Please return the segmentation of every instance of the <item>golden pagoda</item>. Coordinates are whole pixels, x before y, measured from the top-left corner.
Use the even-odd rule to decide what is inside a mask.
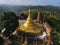
[[[46,43],[46,45],[50,45],[50,43],[51,41],[50,41],[50,36],[47,35],[48,33],[51,34],[48,32],[49,29],[51,30],[50,27],[45,23],[44,24],[42,22],[43,26],[40,25],[41,24],[40,21],[41,21],[41,15],[40,15],[40,12],[38,12],[37,22],[38,24],[34,23],[34,21],[32,20],[30,12],[31,12],[29,8],[29,11],[28,12],[29,12],[28,17],[25,23],[19,26],[18,26],[18,28],[16,29],[16,34],[20,36],[18,36],[20,40],[20,45],[28,45],[28,44],[33,44],[33,45],[40,45],[42,44],[45,45],[45,43]],[[48,36],[48,40],[47,43],[45,41],[47,39]],[[43,27],[44,27],[45,30],[43,30]],[[43,43],[42,41],[44,41]],[[40,43],[41,41],[42,43]],[[45,30],[47,30],[45,31]],[[32,42],[32,43],[31,43]]]
[[[30,8],[29,11],[29,15],[26,22],[17,28],[19,29],[15,30],[18,32],[21,31],[27,33],[38,35],[40,35],[42,31],[42,30],[41,26],[38,25],[34,23],[31,17],[30,12]]]

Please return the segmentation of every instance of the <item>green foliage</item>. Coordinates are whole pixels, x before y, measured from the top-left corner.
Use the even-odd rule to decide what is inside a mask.
[[[4,23],[4,28],[6,28],[5,32],[3,34],[4,36],[8,36],[13,32],[14,32],[17,27],[18,27],[19,23],[18,22],[18,18],[15,13],[11,12],[4,12],[4,17],[3,15],[2,20]]]
[[[37,18],[37,13],[36,12],[32,12],[31,15],[32,18],[35,19]]]
[[[2,16],[0,16],[0,33],[1,31],[4,27],[2,26],[4,25],[2,21]]]
[[[51,36],[52,35],[54,45],[59,45],[60,36],[58,35],[60,32],[60,22],[59,18],[60,18],[57,12],[57,15],[54,15],[54,13],[50,16],[46,16],[45,18],[48,23],[49,23],[52,28],[53,28],[52,32]]]
[[[53,38],[52,42],[53,40],[54,45],[59,45],[60,36],[59,38],[58,33],[58,31],[57,33],[54,29],[52,33],[51,34],[52,39]]]

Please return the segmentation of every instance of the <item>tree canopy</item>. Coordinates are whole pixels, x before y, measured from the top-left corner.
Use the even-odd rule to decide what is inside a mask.
[[[14,32],[17,27],[18,27],[19,23],[18,22],[18,18],[14,12],[4,12],[4,17],[3,15],[2,19],[4,26],[5,30],[6,29],[3,34],[4,36],[8,36],[13,32]]]

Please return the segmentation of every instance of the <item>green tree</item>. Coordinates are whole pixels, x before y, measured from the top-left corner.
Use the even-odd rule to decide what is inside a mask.
[[[18,18],[14,12],[4,12],[4,17],[3,15],[2,20],[4,24],[4,28],[6,29],[3,34],[4,36],[8,36],[13,32],[14,32],[17,27],[18,27],[19,23],[18,22]]]
[[[0,14],[0,34],[2,29],[3,29],[3,25],[4,25],[1,19],[2,19],[2,16]]]

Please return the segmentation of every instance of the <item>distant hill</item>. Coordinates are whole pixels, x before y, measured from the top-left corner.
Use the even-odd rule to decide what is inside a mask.
[[[14,6],[4,5],[0,5],[0,12],[4,12],[11,11],[17,13],[21,12],[22,10],[26,10],[30,8],[32,9],[36,9],[45,10],[52,11],[56,11],[60,12],[60,7],[50,6]]]

